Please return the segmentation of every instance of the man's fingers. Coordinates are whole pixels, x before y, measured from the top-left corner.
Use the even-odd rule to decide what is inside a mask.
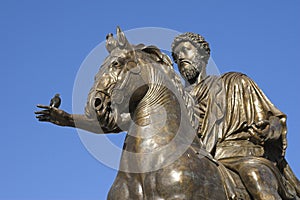
[[[38,108],[49,109],[49,110],[53,107],[46,105],[38,104],[37,106]]]
[[[256,123],[256,125],[257,127],[263,129],[268,125],[271,123],[267,120],[262,120]]]
[[[50,117],[46,115],[40,115],[35,117],[40,121],[50,121]]]
[[[49,115],[50,113],[50,111],[48,110],[41,110],[43,111],[39,111],[33,112],[36,114],[45,115]]]

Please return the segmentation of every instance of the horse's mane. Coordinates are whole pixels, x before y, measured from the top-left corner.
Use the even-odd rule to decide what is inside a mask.
[[[162,69],[164,72],[170,79],[178,91],[182,98],[186,107],[189,118],[192,125],[196,130],[198,127],[198,121],[194,111],[195,103],[195,102],[191,95],[185,90],[180,78],[180,76],[175,72],[172,61],[171,60],[167,55],[162,52],[155,46],[151,45],[152,46],[147,46],[142,44],[138,44],[140,45],[133,46],[134,50],[140,50],[143,52],[147,53],[151,58],[153,60],[161,64]]]

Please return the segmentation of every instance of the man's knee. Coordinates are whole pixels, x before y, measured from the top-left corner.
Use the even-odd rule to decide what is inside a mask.
[[[271,169],[264,165],[253,165],[249,164],[240,168],[239,175],[240,173],[241,178],[247,189],[251,194],[254,199],[281,199],[278,193],[278,185],[277,180],[274,174]]]

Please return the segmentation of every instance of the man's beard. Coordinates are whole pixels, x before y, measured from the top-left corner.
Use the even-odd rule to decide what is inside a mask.
[[[202,66],[203,63],[200,61],[202,61],[200,55],[196,55],[195,62],[188,60],[182,60],[180,64],[180,69],[179,67],[180,72],[184,79],[190,83],[191,84],[195,84],[193,83],[197,82],[199,75],[201,74]]]
[[[197,80],[200,73],[198,69],[193,65],[189,64],[186,64],[182,67],[184,67],[184,69],[180,71],[185,80],[186,80],[191,84],[195,83]]]
[[[202,65],[200,64],[202,64],[200,60],[197,60],[200,62],[194,63],[196,62],[191,63],[193,62],[186,60],[182,60],[179,66],[179,69],[181,74],[185,80],[189,82],[189,84],[195,84],[193,83],[197,82],[198,78],[201,73]]]

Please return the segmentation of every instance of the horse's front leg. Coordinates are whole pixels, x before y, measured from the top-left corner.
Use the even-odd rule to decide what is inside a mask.
[[[119,199],[126,200],[138,200],[151,199],[155,200],[158,198],[147,198],[144,196],[144,192],[142,187],[142,183],[140,175],[136,173],[128,173],[120,171],[119,171],[115,180],[112,186],[111,187],[107,197],[107,200],[121,200]]]

